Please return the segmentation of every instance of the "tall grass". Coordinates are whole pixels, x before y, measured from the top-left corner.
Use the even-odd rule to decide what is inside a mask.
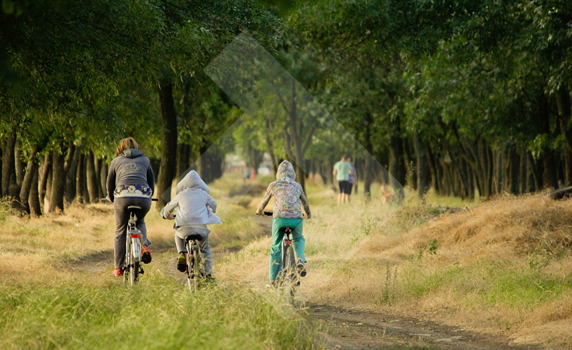
[[[59,348],[74,349],[168,349],[189,348],[212,349],[311,349],[315,331],[303,317],[294,313],[286,314],[250,289],[228,286],[223,288],[211,287],[192,295],[182,284],[158,274],[146,277],[136,288],[125,287],[120,283],[83,282],[79,280],[45,285],[33,284],[5,284],[0,287],[0,349],[55,349]]]

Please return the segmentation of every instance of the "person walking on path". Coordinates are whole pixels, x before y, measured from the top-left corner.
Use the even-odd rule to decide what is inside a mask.
[[[147,264],[151,262],[151,250],[147,247],[151,244],[147,238],[146,225],[144,219],[151,206],[154,189],[154,175],[148,157],[143,153],[139,151],[139,145],[132,137],[121,139],[117,148],[117,157],[111,162],[107,179],[107,199],[114,204],[114,209],[116,222],[115,239],[114,245],[115,267],[113,274],[117,276],[122,276],[125,262],[125,250],[127,226],[130,216],[128,206],[137,206],[141,208],[133,211],[137,217],[136,228],[141,231],[143,245],[141,261]]]
[[[355,166],[351,161],[351,156],[346,156],[346,160],[350,165],[351,167],[348,180],[349,184],[348,202],[352,201],[351,200],[351,197],[352,189],[355,183],[355,191],[357,195],[357,175]]]
[[[349,157],[345,154],[341,159],[341,160],[334,164],[333,174],[338,182],[339,190],[338,200],[338,204],[348,203],[349,199],[350,186],[349,183],[349,177],[351,170],[351,164],[345,160]]]

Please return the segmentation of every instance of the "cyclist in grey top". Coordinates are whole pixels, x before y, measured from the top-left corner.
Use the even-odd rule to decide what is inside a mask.
[[[137,206],[142,209],[133,210],[137,218],[136,228],[141,231],[143,246],[143,252],[141,260],[146,264],[151,262],[151,250],[147,247],[151,244],[147,238],[146,226],[144,219],[150,209],[154,187],[154,175],[149,160],[145,154],[139,151],[139,145],[132,137],[120,140],[117,150],[117,157],[111,162],[107,180],[107,199],[114,203],[114,208],[116,223],[114,249],[115,263],[114,276],[122,276],[125,262],[125,250],[127,225],[129,220],[129,206]]]

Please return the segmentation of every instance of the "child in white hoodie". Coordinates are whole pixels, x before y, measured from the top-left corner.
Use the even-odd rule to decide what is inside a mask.
[[[209,188],[196,171],[192,170],[177,185],[177,195],[161,210],[161,216],[165,219],[175,219],[175,241],[179,254],[177,265],[178,270],[182,272],[186,272],[186,257],[185,238],[192,234],[198,234],[202,236],[201,245],[201,252],[204,257],[204,269],[207,277],[212,277],[213,270],[212,265],[212,255],[208,240],[209,231],[206,225],[217,224],[222,224],[220,218],[215,215],[217,204],[215,200],[209,195]],[[172,213],[176,209],[176,218]]]

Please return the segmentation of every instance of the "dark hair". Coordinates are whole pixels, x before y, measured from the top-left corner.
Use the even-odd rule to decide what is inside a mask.
[[[345,154],[343,158],[345,160],[350,160],[351,158],[351,156],[347,154]]]

